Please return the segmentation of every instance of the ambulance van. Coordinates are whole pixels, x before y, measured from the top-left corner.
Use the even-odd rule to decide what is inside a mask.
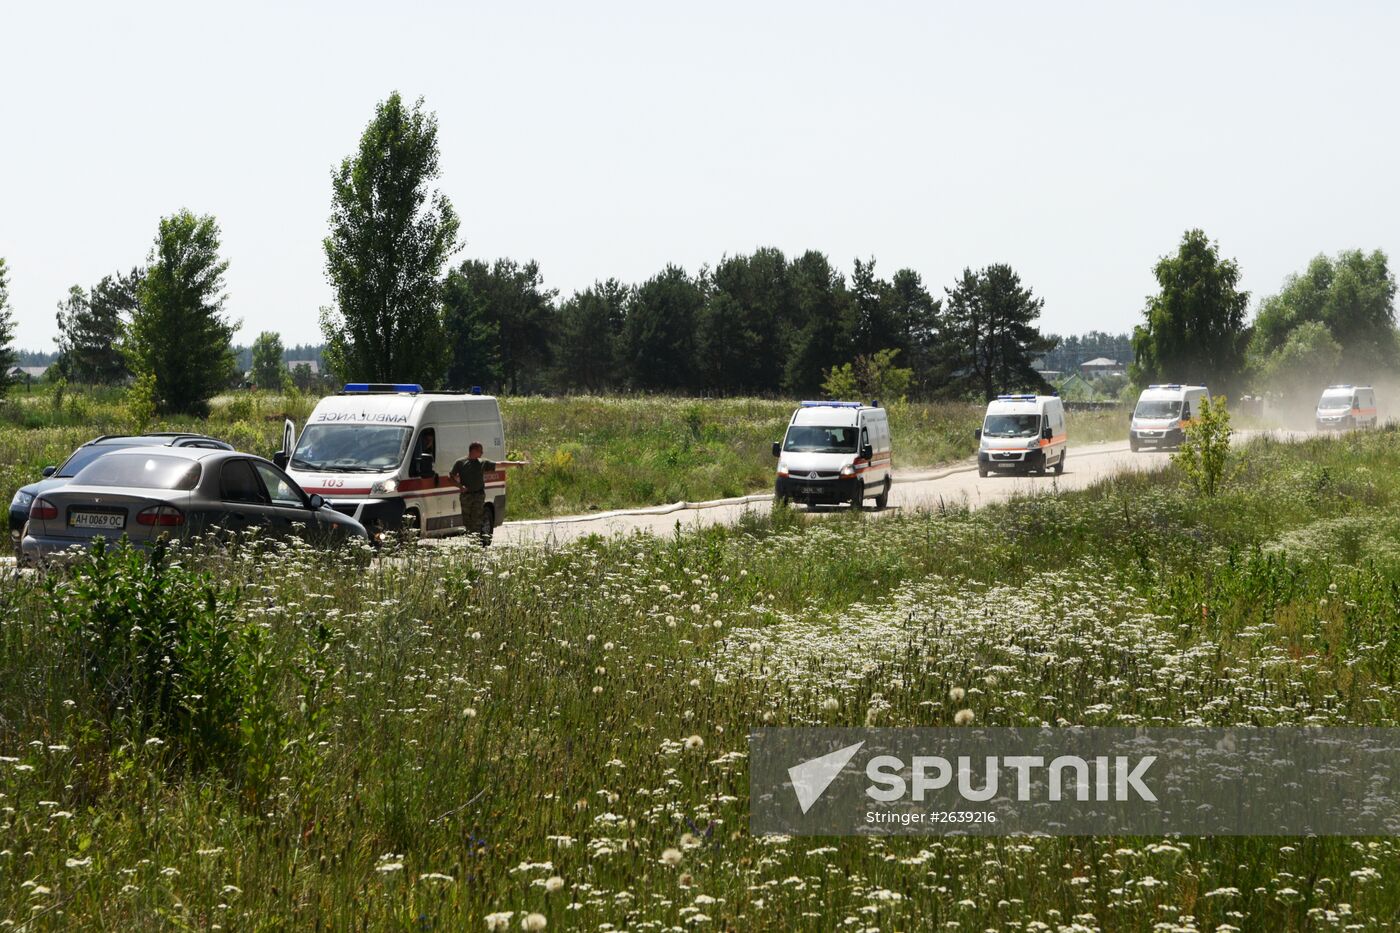
[[[1057,396],[1026,395],[1003,395],[989,402],[982,427],[975,432],[979,441],[978,464],[979,476],[985,477],[994,472],[1046,473],[1051,468],[1058,474],[1063,472],[1067,451],[1067,434],[1063,403]]]
[[[819,504],[847,504],[859,509],[866,498],[874,498],[879,509],[887,508],[892,479],[892,448],[887,412],[875,401],[869,405],[851,401],[803,401],[791,418],[783,440],[773,444],[772,453],[778,460],[775,488],[775,502],[797,501],[811,506]]]
[[[1178,384],[1153,384],[1144,389],[1130,418],[1130,448],[1135,452],[1144,447],[1166,448],[1179,447],[1185,438],[1184,430],[1200,413],[1202,401],[1208,401],[1211,397],[1207,387]]]
[[[283,450],[273,457],[306,492],[321,494],[330,507],[361,522],[373,537],[408,527],[428,537],[463,532],[458,488],[448,476],[454,463],[467,455],[470,443],[482,443],[485,460],[505,460],[504,430],[497,400],[474,389],[470,392],[426,392],[417,384],[347,384],[341,393],[320,400],[297,438],[292,421],[284,426]],[[499,470],[486,474],[486,515],[478,532],[485,541],[506,518],[506,472]]]
[[[1358,386],[1345,384],[1330,386],[1324,391],[1317,406],[1315,417],[1317,430],[1323,430],[1376,427],[1377,422],[1377,410],[1374,389],[1369,386]]]

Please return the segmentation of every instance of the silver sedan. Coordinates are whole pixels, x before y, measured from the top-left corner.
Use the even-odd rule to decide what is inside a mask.
[[[21,546],[24,559],[33,562],[100,537],[115,541],[125,535],[136,545],[151,545],[162,535],[177,539],[217,532],[301,536],[312,542],[335,546],[349,539],[368,539],[362,524],[327,507],[320,495],[307,495],[292,479],[267,460],[241,452],[192,448],[135,448],[109,453],[78,472],[66,486],[39,494],[32,503]]]

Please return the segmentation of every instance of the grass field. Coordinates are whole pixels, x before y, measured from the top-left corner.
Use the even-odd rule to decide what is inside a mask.
[[[811,521],[786,510],[680,537],[585,540],[564,548],[425,549],[383,563],[269,545],[256,560],[221,554],[186,558],[157,574],[136,557],[104,555],[48,578],[6,578],[0,593],[0,927],[28,930],[95,929],[672,929],[1251,930],[1382,929],[1400,915],[1400,846],[1392,839],[1194,838],[754,838],[747,833],[746,732],[759,725],[947,725],[966,707],[981,725],[1397,725],[1400,461],[1394,430],[1290,444],[1253,443],[1244,473],[1213,502],[1185,493],[1174,472],[1123,477],[1083,492],[967,511]]]
[[[585,398],[508,397],[501,400],[509,451],[533,464],[510,475],[509,518],[531,518],[673,502],[713,499],[772,489],[774,465],[770,443],[781,438],[795,402],[751,399]],[[68,392],[56,401],[51,393],[19,394],[0,408],[0,493],[7,503],[16,488],[37,479],[44,465],[57,464],[78,445],[100,434],[137,431],[119,392]],[[890,413],[897,469],[927,467],[966,457],[976,451],[973,429],[980,423],[982,406],[957,403],[891,405]],[[172,419],[147,426],[147,430],[181,430],[215,435],[251,452],[268,457],[280,447],[283,418],[290,416],[301,425],[317,399],[302,395],[282,396],[249,393],[218,399],[208,420]],[[1070,414],[1071,444],[1126,438],[1126,422],[1120,412]]]

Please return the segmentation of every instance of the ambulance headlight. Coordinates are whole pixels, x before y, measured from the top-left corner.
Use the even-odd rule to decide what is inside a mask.
[[[841,467],[839,476],[847,478],[853,477],[856,471],[853,465],[848,464]]]
[[[1039,447],[1039,439],[1032,439],[1027,442],[1026,446],[1028,450],[1033,450]]]
[[[388,495],[397,492],[398,488],[398,483],[397,479],[387,479],[373,483],[370,490],[370,495]]]
[[[788,466],[785,461],[780,460],[777,467],[777,473],[781,476],[788,476],[790,471]]]

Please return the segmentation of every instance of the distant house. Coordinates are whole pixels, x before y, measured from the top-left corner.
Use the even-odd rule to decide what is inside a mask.
[[[1100,357],[1086,361],[1080,365],[1080,372],[1087,376],[1099,374],[1123,374],[1125,367],[1116,360]]]
[[[291,360],[286,362],[287,369],[294,372],[299,366],[306,365],[312,375],[319,375],[319,365],[317,361],[313,360]]]
[[[1088,401],[1096,398],[1097,392],[1093,384],[1078,373],[1072,373],[1055,383],[1056,393],[1062,398],[1068,401]]]
[[[9,374],[12,379],[23,381],[29,381],[42,380],[47,372],[48,366],[16,366],[11,369]]]

